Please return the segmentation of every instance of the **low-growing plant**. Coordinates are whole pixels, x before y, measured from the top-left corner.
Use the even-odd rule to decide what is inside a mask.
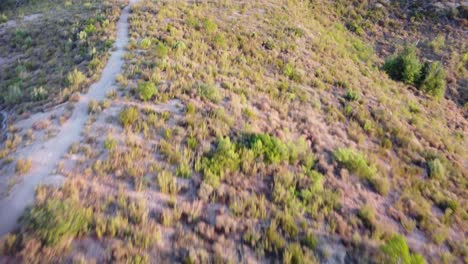
[[[428,168],[428,173],[429,177],[440,180],[445,178],[445,168],[441,161],[439,159],[435,158],[436,159],[432,159],[427,162]]]
[[[220,182],[224,177],[227,172],[233,172],[239,169],[240,161],[239,154],[237,153],[235,144],[231,142],[230,138],[220,138],[217,143],[215,150],[207,156],[202,158],[201,163],[201,171],[203,172],[204,180],[209,184],[216,187],[220,184]]]
[[[221,101],[222,97],[218,88],[214,86],[205,84],[202,84],[197,86],[197,91],[199,95],[203,98],[205,98],[210,101],[214,103],[217,103]]]
[[[49,199],[44,203],[38,205],[27,212],[23,219],[26,228],[30,230],[39,237],[40,240],[46,245],[54,245],[60,242],[67,237],[71,238],[83,234],[87,233],[91,224],[91,210],[84,208],[75,201],[67,200]]]
[[[82,72],[75,68],[74,70],[67,75],[67,84],[74,88],[78,88],[86,81],[86,77]]]
[[[140,47],[143,49],[147,49],[150,48],[150,47],[152,43],[151,39],[147,38],[143,38],[145,39],[142,39],[140,43]]]
[[[131,126],[137,121],[139,116],[139,112],[137,108],[135,107],[127,107],[119,113],[119,120],[122,126],[126,128]]]
[[[162,192],[166,194],[170,194],[172,195],[177,193],[177,185],[176,180],[170,171],[164,170],[158,174],[157,179],[158,185],[161,191]]]
[[[27,159],[26,159],[21,158],[17,160],[15,168],[16,173],[17,173],[21,175],[25,174],[31,170],[32,164],[31,160]]]
[[[385,244],[380,247],[380,249],[383,255],[383,263],[396,264],[422,264],[426,263],[423,257],[416,253],[411,253],[405,239],[402,235],[395,235],[388,240]]]
[[[203,27],[207,33],[211,34],[217,31],[218,27],[216,23],[213,20],[209,19],[205,19],[203,22]]]
[[[151,100],[156,93],[157,93],[157,89],[155,84],[152,82],[142,82],[138,84],[138,90],[140,98],[144,101],[146,101]]]

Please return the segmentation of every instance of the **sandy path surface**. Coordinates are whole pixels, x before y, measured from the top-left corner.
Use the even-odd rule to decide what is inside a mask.
[[[45,142],[38,142],[23,150],[19,154],[31,160],[33,165],[31,170],[27,174],[22,177],[23,180],[12,188],[8,196],[0,198],[0,238],[12,230],[17,226],[17,221],[27,207],[34,203],[35,189],[39,184],[44,183],[60,184],[62,177],[54,174],[57,164],[63,156],[68,150],[72,143],[81,141],[81,132],[88,118],[87,108],[90,100],[101,100],[105,98],[107,92],[114,89],[115,77],[121,71],[124,62],[123,57],[128,40],[128,20],[130,9],[130,5],[137,1],[131,1],[131,4],[123,9],[121,16],[117,24],[117,35],[113,50],[106,66],[103,70],[102,75],[100,80],[91,86],[87,94],[83,95],[80,100],[76,105],[73,113],[70,119],[60,127],[59,133],[54,137]],[[34,114],[30,119],[37,119]]]

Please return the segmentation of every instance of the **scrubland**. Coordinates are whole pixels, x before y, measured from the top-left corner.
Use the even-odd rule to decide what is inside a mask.
[[[376,38],[374,24],[385,29],[403,20],[359,4],[342,7],[354,1],[180,1],[141,1],[133,6],[130,18],[130,38],[124,71],[117,78],[119,88],[109,94],[104,101],[89,103],[89,119],[84,130],[84,141],[74,143],[56,170],[67,178],[62,187],[42,186],[36,190],[36,204],[24,214],[19,228],[3,239],[2,252],[7,260],[28,262],[233,263],[243,262],[326,263],[464,263],[468,260],[467,233],[467,127],[464,95],[467,73],[466,44],[456,45],[464,19],[449,38],[448,45],[414,30],[427,44],[399,43],[389,36],[386,41]],[[104,63],[99,57],[89,57],[87,48],[80,63],[70,58],[70,64],[53,64],[61,68],[66,65],[70,72],[51,80],[49,96],[56,93],[61,96],[85,89],[91,76],[100,72],[89,68],[94,60]],[[2,157],[3,164],[13,163],[8,154],[28,139],[28,131],[14,131],[15,136],[6,142]],[[28,160],[15,160],[17,174],[28,170]],[[100,34],[93,46],[98,55],[106,49]],[[416,22],[411,16],[409,24],[424,27],[427,22],[422,13]],[[1,90],[10,93],[11,82],[0,80]],[[99,19],[88,18],[97,32],[101,32]],[[41,68],[29,76],[36,81],[46,69]],[[71,46],[70,56],[76,56],[83,46]],[[390,32],[396,34],[409,29],[401,25]],[[75,33],[86,32],[78,22],[73,28]],[[36,53],[24,43],[19,46],[42,56],[48,52]],[[102,28],[102,34],[112,35],[112,28]],[[23,100],[21,108],[36,105]],[[107,17],[110,25],[117,17]],[[460,54],[455,59],[445,54]],[[392,10],[391,4],[380,7]],[[60,91],[53,87],[67,87]],[[21,88],[29,96],[31,91]]]

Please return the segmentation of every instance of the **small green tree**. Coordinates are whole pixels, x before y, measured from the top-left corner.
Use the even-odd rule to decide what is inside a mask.
[[[420,79],[421,69],[421,64],[419,60],[414,46],[406,46],[402,52],[387,59],[383,67],[383,68],[389,75],[393,79],[404,82],[408,84],[414,85]]]
[[[423,67],[421,73],[421,77],[418,84],[419,89],[437,98],[443,97],[445,93],[446,84],[445,79],[445,72],[443,67],[440,62],[426,62]]]

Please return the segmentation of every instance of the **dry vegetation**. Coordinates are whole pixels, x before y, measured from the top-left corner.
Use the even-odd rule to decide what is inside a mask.
[[[39,106],[46,108],[67,100],[73,93],[86,91],[92,81],[99,77],[107,59],[109,50],[113,43],[115,31],[115,23],[119,17],[122,1],[109,0],[107,1],[50,1],[22,1],[18,9],[8,8],[8,3],[5,3],[5,13],[12,19],[0,25],[0,109],[13,113],[21,113],[32,110],[37,111]]]
[[[134,6],[130,19],[130,43],[124,72],[118,79],[121,89],[109,94],[105,101],[90,103],[85,139],[73,145],[59,170],[69,180],[60,188],[42,187],[37,190],[37,204],[23,216],[21,228],[4,239],[2,252],[12,261],[64,262],[73,261],[152,263],[156,260],[192,263],[282,262],[287,263],[311,263],[331,261],[346,263],[460,263],[468,261],[467,232],[467,133],[466,110],[442,95],[437,99],[424,91],[390,78],[382,68],[384,59],[375,52],[368,38],[357,35],[328,13],[337,4],[324,1],[152,1],[143,0]]]

